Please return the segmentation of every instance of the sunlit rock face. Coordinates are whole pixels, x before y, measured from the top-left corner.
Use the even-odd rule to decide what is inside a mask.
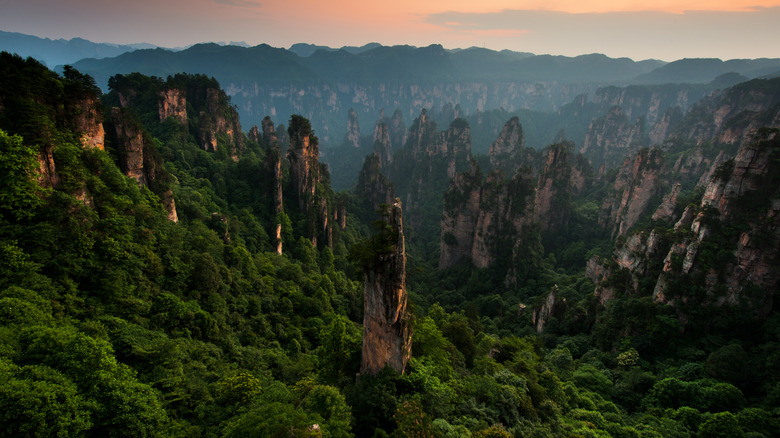
[[[371,265],[364,272],[364,326],[361,370],[361,374],[376,374],[388,365],[401,374],[411,356],[412,333],[407,308],[406,273],[405,269],[406,261],[403,230],[403,215],[400,201],[389,207],[388,213],[383,219],[395,241],[392,250],[388,253],[377,254]]]

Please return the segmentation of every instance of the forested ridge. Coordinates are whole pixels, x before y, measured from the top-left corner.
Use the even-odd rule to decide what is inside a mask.
[[[236,132],[237,114],[214,78],[183,73],[163,79],[135,74],[113,76],[109,93],[102,95],[92,79],[69,67],[59,76],[35,60],[0,54],[0,429],[1,436],[526,437],[772,437],[780,430],[780,318],[770,290],[751,286],[741,301],[715,304],[708,294],[709,271],[733,265],[730,253],[745,232],[776,248],[774,217],[762,216],[776,195],[780,146],[774,129],[761,130],[750,148],[768,159],[771,172],[739,201],[737,218],[701,206],[703,188],[690,176],[673,209],[679,217],[689,205],[713,232],[695,245],[705,254],[683,274],[684,252],[670,257],[669,271],[648,255],[646,278],[668,273],[667,302],[654,299],[654,283],[619,264],[618,253],[632,241],[630,233],[615,235],[598,215],[620,173],[617,168],[596,179],[594,168],[582,167],[588,182],[573,196],[564,180],[549,180],[558,195],[551,210],[567,215],[559,228],[533,221],[496,236],[517,243],[498,252],[497,262],[478,269],[468,258],[439,270],[441,227],[424,222],[467,200],[465,187],[480,193],[483,206],[517,215],[532,204],[500,206],[505,192],[524,200],[544,177],[546,157],[568,156],[568,172],[582,164],[566,142],[519,157],[518,176],[489,174],[487,157],[459,155],[451,168],[470,177],[423,181],[424,175],[447,175],[448,167],[436,158],[403,161],[421,152],[405,148],[396,153],[388,174],[421,177],[398,190],[417,190],[418,208],[402,199],[413,216],[407,234],[409,308],[412,313],[412,356],[402,375],[388,367],[375,375],[360,374],[365,253],[382,240],[365,190],[333,192],[326,165],[307,167],[312,185],[298,185],[296,140],[316,147],[316,131],[299,115],[263,135]],[[671,221],[650,218],[652,211],[633,222],[631,231],[656,232],[667,246],[694,245],[694,236]],[[160,93],[174,88],[187,94],[185,113],[161,119]],[[84,129],[93,108],[106,130],[104,147],[89,147]],[[667,163],[690,154],[696,147],[681,139],[664,152]],[[740,160],[720,162],[713,177],[726,187]],[[611,273],[595,284],[585,265],[596,256]],[[119,126],[137,127],[141,146],[133,150],[120,134]],[[469,124],[458,118],[449,132],[464,133]],[[753,296],[771,296],[759,312]],[[141,167],[131,156],[142,150]],[[654,210],[665,191],[653,196]]]

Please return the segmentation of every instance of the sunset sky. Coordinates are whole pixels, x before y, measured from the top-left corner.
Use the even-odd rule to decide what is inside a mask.
[[[497,50],[506,49],[542,54],[571,55],[602,53],[612,57],[629,57],[636,60],[652,58],[670,61],[686,57],[751,58],[780,56],[780,0],[703,1],[695,0],[619,1],[532,0],[524,1],[496,0],[331,0],[17,0],[0,0],[0,30],[37,35],[54,39],[80,37],[97,42],[128,43],[146,42],[167,47],[175,47],[210,41],[243,41],[251,45],[263,43],[286,48],[295,43],[302,42],[338,47],[376,42],[386,45],[406,44],[420,46],[438,43],[448,48],[484,47]]]

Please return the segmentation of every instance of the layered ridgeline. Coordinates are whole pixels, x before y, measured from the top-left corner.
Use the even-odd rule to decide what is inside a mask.
[[[493,140],[474,153],[473,120],[456,104],[434,112],[381,114],[373,129],[359,129],[359,110],[343,117],[345,143],[367,157],[353,192],[333,193],[328,168],[319,162],[320,138],[306,116],[290,116],[284,128],[265,116],[245,133],[227,92],[210,76],[179,74],[163,79],[136,74],[112,75],[110,92],[102,96],[90,77],[68,67],[60,77],[35,61],[3,54],[0,72],[0,242],[3,262],[0,272],[0,417],[8,435],[193,436],[719,436],[773,436],[778,428],[780,336],[777,332],[777,80],[751,80],[697,102],[659,98],[605,100],[599,105],[581,97],[555,115],[568,126],[593,127],[594,139],[585,151],[564,132],[549,146],[537,147],[534,130],[520,117],[504,117]],[[648,127],[593,122],[610,113],[662,115],[675,106],[656,149],[619,139],[650,138]],[[601,90],[627,98],[651,87]]]
[[[538,111],[551,115],[583,93],[593,96],[598,88],[610,85],[710,84],[725,73],[748,79],[779,73],[779,59],[744,60],[686,59],[666,64],[656,60],[635,61],[625,58],[611,58],[597,54],[567,57],[472,48],[461,50],[447,50],[437,44],[426,47],[368,45],[362,48],[333,49],[299,46],[285,49],[262,45],[254,47],[220,46],[216,44],[200,44],[181,51],[154,49],[140,50],[105,59],[84,59],[73,66],[93,76],[102,88],[113,74],[137,72],[164,77],[184,71],[212,76],[219,80],[238,108],[246,124],[258,124],[266,114],[286,121],[291,114],[300,114],[312,121],[325,145],[334,146],[344,139],[350,108],[358,115],[366,133],[382,108],[391,111],[398,107],[409,121],[423,109],[439,111],[446,105],[459,105],[463,112],[462,117],[483,115],[494,110],[513,112],[524,110]],[[722,86],[689,85],[680,91],[678,99],[696,101],[701,95]],[[505,117],[496,125],[490,122],[491,138],[509,117]],[[554,141],[550,136],[540,139],[544,144]],[[581,143],[572,131],[569,138]],[[436,120],[447,125],[452,120]],[[728,85],[736,83],[732,77]]]

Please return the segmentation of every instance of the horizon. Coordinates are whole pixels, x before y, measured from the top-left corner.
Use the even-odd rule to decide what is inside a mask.
[[[111,41],[96,41],[78,36],[68,38],[62,37],[50,37],[0,29],[0,32],[14,33],[26,36],[34,37],[54,42],[59,41],[69,42],[73,40],[81,40],[96,44],[104,44],[118,46],[149,46],[147,47],[136,47],[135,50],[149,50],[160,49],[172,51],[184,51],[198,45],[211,44],[222,46],[229,46],[249,48],[265,45],[275,48],[290,51],[295,45],[306,45],[335,51],[346,48],[360,48],[370,45],[377,44],[382,47],[409,47],[422,48],[434,45],[441,45],[444,50],[452,52],[463,51],[475,49],[484,49],[499,52],[507,51],[517,53],[525,53],[535,56],[557,56],[573,58],[594,55],[602,55],[612,59],[626,58],[635,62],[650,61],[657,61],[668,63],[684,60],[701,59],[711,59],[725,61],[737,60],[780,59],[780,55],[771,57],[764,56],[750,58],[746,57],[736,58],[728,58],[709,56],[692,56],[667,60],[656,58],[634,58],[626,56],[611,56],[602,52],[592,52],[567,55],[555,53],[540,53],[507,49],[497,49],[476,46],[462,47],[447,47],[439,43],[432,43],[425,45],[399,44],[386,44],[376,41],[372,41],[360,44],[350,44],[339,46],[332,46],[310,42],[300,41],[284,46],[273,45],[266,42],[251,44],[245,41],[201,41],[183,46],[162,46],[144,41],[125,43],[119,43]]]
[[[592,2],[580,3],[564,0],[551,3],[531,1],[492,0],[475,5],[462,0],[428,2],[422,5],[410,0],[395,2],[392,7],[339,0],[329,4],[319,4],[310,0],[270,1],[261,3],[255,0],[175,0],[161,3],[145,0],[129,3],[95,3],[88,0],[69,0],[55,3],[50,0],[9,0],[0,19],[0,29],[54,40],[80,38],[95,42],[121,45],[148,44],[166,48],[179,49],[206,42],[244,42],[251,47],[261,44],[285,48],[301,43],[338,48],[376,42],[385,46],[408,45],[419,47],[440,44],[448,50],[480,48],[565,56],[575,56],[599,53],[612,58],[651,59],[669,62],[687,58],[750,59],[780,57],[780,51],[774,43],[780,39],[780,0],[702,2],[689,0],[682,2],[663,1],[650,7],[634,2]]]

